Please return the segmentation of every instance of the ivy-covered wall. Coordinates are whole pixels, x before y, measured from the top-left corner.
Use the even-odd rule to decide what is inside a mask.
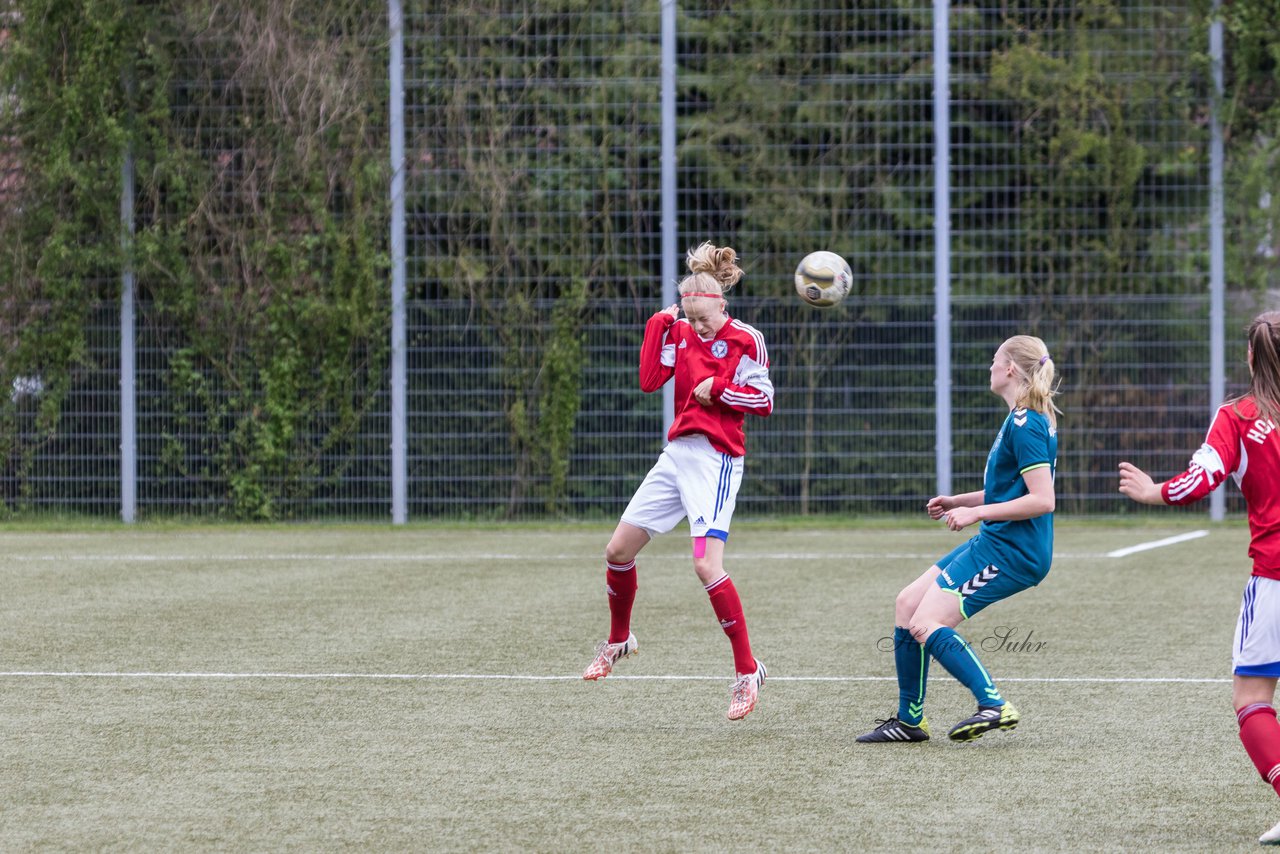
[[[0,49],[0,341],[0,482],[5,513],[55,505],[59,490],[84,497],[73,509],[113,515],[117,409],[110,320],[125,268],[134,271],[138,299],[140,475],[144,513],[204,512],[254,520],[348,513],[384,518],[389,491],[387,9],[377,2],[125,3],[6,0]],[[634,390],[634,337],[661,295],[659,3],[448,1],[405,4],[410,348],[410,471],[413,514],[608,512],[652,458],[655,403]],[[927,299],[933,287],[932,3],[812,3],[803,9],[747,0],[678,9],[677,146],[679,248],[710,238],[739,248],[748,272],[737,303],[768,334],[785,396],[759,443],[770,454],[757,495],[795,511],[907,507],[930,482],[933,449]],[[1100,451],[1127,439],[1121,414],[1133,407],[1177,409],[1177,443],[1198,430],[1208,402],[1185,398],[1207,357],[1153,343],[1148,305],[1204,294],[1207,267],[1208,3],[1139,8],[1107,0],[952,9],[952,287],[966,304],[956,329],[958,458],[982,454],[989,417],[967,374],[1013,325],[1057,339],[1077,455],[1065,469],[1100,476],[1114,466]],[[1228,270],[1235,312],[1246,313],[1279,284],[1277,0],[1241,0],[1225,5]],[[854,264],[860,298],[816,323],[787,294],[795,259],[815,248],[836,248]],[[1196,342],[1204,329],[1182,301],[1158,319],[1164,341]],[[134,163],[133,235],[121,234],[121,167]],[[1099,485],[1080,477],[1081,508]]]
[[[9,155],[18,172],[0,216],[0,286],[5,306],[3,377],[40,376],[39,417],[19,429],[22,398],[0,404],[0,453],[18,486],[5,503],[11,511],[24,507],[23,474],[58,436],[76,429],[62,412],[67,390],[97,369],[86,347],[87,320],[101,301],[119,301],[122,269],[135,272],[140,350],[140,480],[175,480],[182,510],[207,504],[229,516],[266,519],[288,514],[285,506],[337,492],[345,470],[331,461],[368,451],[368,413],[384,387],[388,348],[385,10],[362,3],[17,3],[0,57],[8,91]],[[121,169],[127,155],[133,160],[135,232],[122,241]]]

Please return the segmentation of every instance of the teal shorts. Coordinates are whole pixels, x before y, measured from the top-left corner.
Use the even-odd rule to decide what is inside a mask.
[[[963,619],[969,619],[990,605],[1036,585],[1039,581],[1029,581],[1010,572],[998,562],[983,554],[978,544],[978,537],[974,537],[937,561],[936,565],[942,570],[936,580],[939,587],[955,592],[960,598],[960,609]]]

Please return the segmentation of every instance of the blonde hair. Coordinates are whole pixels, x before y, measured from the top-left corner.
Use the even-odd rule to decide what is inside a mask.
[[[1015,406],[1041,412],[1049,421],[1051,426],[1056,427],[1056,414],[1062,414],[1053,401],[1061,381],[1055,385],[1055,367],[1046,345],[1039,337],[1018,334],[1006,340],[1002,347],[1007,358],[1018,370],[1022,384],[1015,402]]]
[[[1256,406],[1257,418],[1263,418],[1280,425],[1280,311],[1267,311],[1257,316],[1247,328],[1247,341],[1252,354],[1252,368],[1249,388],[1244,394],[1232,399],[1233,410],[1241,419],[1246,417],[1239,411],[1239,401],[1245,397],[1252,397]]]
[[[737,264],[737,253],[732,247],[717,247],[709,242],[704,242],[697,247],[688,251],[685,262],[691,274],[679,282],[677,289],[681,296],[688,294],[719,294],[721,298],[741,279],[743,272]]]

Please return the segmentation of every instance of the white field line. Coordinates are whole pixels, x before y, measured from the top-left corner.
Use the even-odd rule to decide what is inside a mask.
[[[1143,551],[1159,548],[1207,536],[1210,532],[1202,529],[1153,541],[1142,543],[1132,546],[1108,552],[1106,556],[1112,558],[1119,558]]]
[[[212,680],[298,680],[332,681],[349,680],[384,681],[533,681],[537,682],[582,681],[578,675],[471,674],[463,673],[441,674],[339,673],[235,672],[26,671],[0,671],[0,679],[95,679]],[[1224,678],[1158,677],[1002,677],[1002,682],[1037,683],[1081,683],[1098,684],[1116,683],[1227,684],[1232,680]],[[897,681],[895,676],[796,676],[770,675],[767,681],[839,683]],[[609,681],[728,681],[727,676],[677,675],[610,675]]]
[[[372,562],[381,563],[404,562],[475,561],[522,561],[531,563],[553,561],[604,561],[599,555],[567,554],[474,553],[452,554],[432,553],[410,554],[311,554],[306,553],[169,555],[157,554],[88,554],[82,553],[13,555],[0,555],[0,566],[9,563],[136,563],[299,562]],[[864,560],[887,559],[936,560],[944,551],[926,553],[854,552],[828,553],[767,553],[749,552],[736,556],[736,562],[820,560]],[[1054,558],[1063,560],[1086,559],[1121,556],[1121,553],[1055,553]],[[649,562],[688,562],[688,555],[650,555],[642,559]]]
[[[204,555],[120,554],[45,554],[0,556],[0,562],[148,562],[189,562],[309,561],[332,562],[341,561],[366,562],[488,560],[543,562],[548,561],[604,561],[600,555],[572,554],[473,553],[323,554],[290,553],[278,554],[208,554]],[[739,559],[798,560],[821,559],[931,559],[939,555],[932,553],[756,553],[743,554]],[[689,561],[689,556],[683,555],[646,555],[646,561]]]

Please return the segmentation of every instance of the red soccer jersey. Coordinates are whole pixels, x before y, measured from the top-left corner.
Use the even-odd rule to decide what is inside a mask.
[[[1203,445],[1193,456],[1187,470],[1166,482],[1162,488],[1162,496],[1168,504],[1188,504],[1206,496],[1230,475],[1234,477],[1247,503],[1251,537],[1249,553],[1254,562],[1253,575],[1280,580],[1280,437],[1273,422],[1259,418],[1252,398],[1245,397],[1236,404],[1227,403],[1219,408]]]
[[[763,336],[748,324],[730,318],[712,339],[703,341],[685,318],[677,320],[665,311],[654,314],[647,322],[640,357],[640,384],[643,391],[654,392],[674,375],[674,418],[667,440],[688,434],[703,433],[716,449],[731,456],[743,456],[745,451],[744,418],[748,412],[765,418],[772,412],[774,391],[769,375],[769,360]],[[694,388],[707,377],[713,377],[712,406],[702,406],[693,395]]]

